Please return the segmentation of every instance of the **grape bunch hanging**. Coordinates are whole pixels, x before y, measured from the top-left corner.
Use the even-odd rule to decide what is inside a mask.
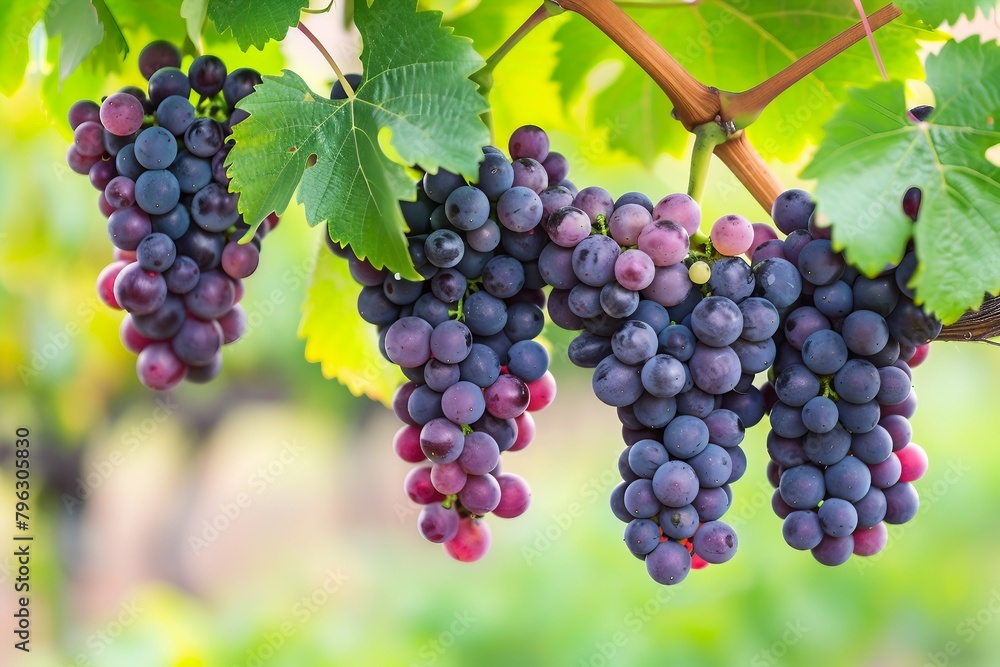
[[[140,74],[149,81],[147,90],[129,86],[104,98],[101,104],[84,100],[72,105],[68,119],[75,136],[66,157],[71,170],[87,176],[100,194],[98,200],[114,250],[114,259],[98,277],[98,295],[107,306],[128,311],[119,329],[123,345],[137,356],[137,377],[148,389],[167,390],[184,381],[207,383],[222,371],[222,346],[236,341],[246,332],[246,314],[238,304],[243,294],[243,281],[257,269],[262,238],[279,222],[276,216],[269,216],[247,244],[240,241],[249,229],[237,208],[238,195],[228,192],[229,180],[224,164],[231,145],[225,142],[233,126],[247,116],[235,107],[262,79],[255,70],[244,68],[229,72],[221,59],[207,54],[194,59],[186,73],[180,69],[182,55],[171,43],[160,41],[149,44],[139,55]],[[190,102],[192,92],[198,95],[197,105]]]
[[[539,127],[525,125],[510,136],[508,156],[487,145],[475,183],[443,170],[421,177],[415,202],[401,202],[410,257],[422,280],[412,282],[356,256],[351,247],[327,239],[330,251],[345,260],[360,289],[357,311],[378,330],[381,353],[407,376],[392,400],[401,423],[392,447],[414,467],[403,482],[407,496],[422,507],[416,523],[421,535],[459,561],[478,561],[491,546],[486,514],[513,519],[529,509],[531,493],[524,478],[502,470],[501,455],[528,447],[536,434],[532,413],[551,404],[557,392],[547,349],[539,340],[547,315],[559,327],[580,332],[567,349],[572,364],[593,370],[594,395],[617,411],[625,446],[617,459],[622,481],[611,493],[611,511],[625,523],[624,543],[659,584],[678,584],[693,569],[726,562],[737,552],[738,536],[722,519],[734,501],[731,486],[745,474],[744,431],[769,416],[767,477],[776,489],[772,501],[785,541],[830,566],[877,553],[886,545],[886,525],[912,520],[920,503],[913,485],[927,470],[927,454],[911,440],[916,397],[910,379],[942,325],[915,303],[909,283],[918,263],[914,250],[877,276],[863,276],[835,251],[807,193],[791,189],[776,200],[772,216],[780,232],[737,215],[723,216],[701,234],[701,208],[688,194],[670,194],[655,203],[637,191],[616,198],[600,187],[577,188],[568,178],[569,164]],[[221,373],[221,348],[246,332],[242,282],[257,268],[261,241],[279,220],[272,213],[250,240],[224,166],[232,126],[247,116],[234,106],[262,80],[254,69],[228,70],[217,57],[199,56],[184,73],[177,48],[155,41],[140,53],[139,65],[149,89],[127,87],[101,101],[74,104],[69,119],[75,135],[66,161],[96,187],[116,260],[98,276],[98,294],[107,305],[128,311],[121,325],[122,344],[137,355],[138,380],[151,389],[168,390],[184,380],[206,382]],[[900,205],[917,222],[920,192],[911,188]],[[759,390],[753,381],[766,372],[768,380]],[[330,97],[346,96],[338,81]]]
[[[404,461],[420,464],[405,480],[406,495],[423,506],[417,525],[422,535],[461,561],[484,556],[490,543],[485,513],[511,518],[525,512],[531,496],[523,479],[500,471],[499,452],[524,448],[536,434],[529,412],[550,403],[555,392],[545,348],[532,340],[542,332],[544,306],[555,325],[579,332],[567,352],[575,365],[593,369],[594,395],[617,410],[625,445],[617,464],[623,480],[611,493],[611,509],[626,525],[623,541],[655,581],[668,585],[682,581],[691,570],[728,561],[737,552],[738,536],[722,519],[733,502],[731,486],[745,474],[744,433],[771,413],[768,477],[776,487],[773,502],[786,542],[830,566],[879,552],[886,544],[886,523],[905,523],[914,516],[919,502],[912,485],[928,467],[922,448],[910,442],[909,419],[916,404],[910,376],[942,326],[913,302],[908,282],[917,263],[912,248],[901,263],[872,278],[859,275],[831,246],[829,230],[816,225],[814,204],[803,190],[789,190],[776,201],[773,214],[784,240],[770,227],[733,215],[723,216],[702,236],[700,206],[687,194],[671,194],[655,204],[642,193],[629,192],[616,199],[600,187],[577,188],[567,179],[569,165],[540,128],[525,125],[510,136],[509,157],[488,145],[475,184],[442,170],[419,181],[417,202],[402,202],[411,259],[424,281],[406,282],[330,242],[363,287],[357,304],[362,317],[379,328],[382,353],[409,377],[394,397],[394,412],[404,424],[395,438],[394,449]],[[910,192],[906,202],[915,220],[919,203]],[[753,380],[765,372],[770,380],[759,390]]]

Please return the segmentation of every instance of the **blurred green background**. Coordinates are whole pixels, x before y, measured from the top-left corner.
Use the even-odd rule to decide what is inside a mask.
[[[921,482],[922,508],[913,523],[893,529],[885,553],[831,570],[784,545],[764,474],[766,425],[752,430],[745,444],[750,466],[728,518],[740,531],[740,552],[733,562],[694,573],[678,588],[656,586],[621,543],[622,527],[606,507],[621,444],[615,412],[596,401],[588,373],[565,362],[566,334],[550,331],[560,392],[554,405],[536,416],[539,434],[528,450],[503,457],[505,469],[527,477],[535,493],[529,513],[513,521],[490,519],[494,546],[482,562],[460,565],[416,535],[416,510],[401,491],[408,465],[395,458],[389,444],[398,424],[390,411],[322,378],[318,366],[306,362],[296,328],[318,234],[295,208],[265,244],[261,268],[247,283],[248,338],[227,349],[223,375],[208,386],[186,385],[166,395],[153,395],[135,380],[134,359],[117,341],[121,313],[105,309],[94,292],[95,277],[112,256],[94,189],[62,163],[69,135],[61,112],[81,96],[96,98],[138,78],[134,49],[120,76],[73,75],[60,91],[42,86],[47,72],[33,60],[26,86],[0,105],[0,504],[12,508],[11,448],[16,427],[31,428],[36,481],[46,488],[34,520],[31,655],[13,650],[13,549],[0,547],[0,664],[123,667],[374,665],[832,665],[993,665],[1000,653],[1000,549],[996,389],[1000,355],[987,345],[939,343],[914,378],[922,403],[914,421],[915,438],[931,456],[931,470]],[[554,148],[571,157],[576,184],[645,192],[655,199],[686,187],[687,164],[665,157],[652,166],[629,162],[616,152],[614,137],[589,128],[586,108],[563,108],[548,77],[555,60],[551,25],[542,26],[497,71],[494,99],[498,143],[520,124],[535,123],[550,129]],[[209,48],[233,64],[250,64],[268,73],[289,65],[322,90],[332,76],[298,34],[244,57],[222,41]],[[718,162],[704,203],[707,219],[738,211],[763,221],[763,213]],[[356,56],[357,40],[331,16],[313,16],[308,21],[340,60]],[[794,185],[798,165],[776,165],[787,185]],[[509,12],[511,29],[531,5],[517,2]],[[141,23],[129,37],[138,46],[147,38]]]

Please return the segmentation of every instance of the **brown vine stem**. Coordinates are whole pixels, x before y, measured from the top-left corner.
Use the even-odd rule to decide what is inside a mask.
[[[754,121],[768,104],[790,87],[856,43],[866,38],[867,34],[863,22],[859,22],[760,84],[742,93],[720,93],[724,118],[735,122],[737,128],[745,127]],[[883,7],[868,17],[872,31],[877,30],[899,17],[902,13],[898,8],[891,4]]]
[[[719,101],[717,92],[698,81],[673,57],[618,6],[611,0],[549,0],[553,4],[581,15],[603,32],[634,60],[665,92],[675,107],[675,117],[691,132],[696,127],[714,119],[718,115]]]
[[[317,49],[331,67],[335,73],[349,99],[354,99],[356,94],[353,88],[344,75],[340,68],[324,45],[303,23],[299,22],[297,28]]]
[[[786,189],[770,167],[741,131],[737,136],[716,147],[715,153],[754,197],[764,210],[770,215],[774,200]]]
[[[953,324],[945,327],[937,340],[959,342],[988,342],[994,345],[998,344],[988,340],[1000,336],[1000,298],[992,297],[986,299],[978,311],[969,311]]]
[[[484,71],[491,74],[499,62],[529,33],[542,22],[553,14],[544,2],[536,11],[531,14],[528,18],[486,61],[486,66],[480,72]]]
[[[726,126],[738,116],[755,115],[782,92],[866,36],[863,24],[858,23],[766,81],[743,93],[722,93],[701,83],[633,20],[612,0],[545,0],[546,4],[580,14],[612,40],[658,84],[674,105],[673,115],[690,131],[711,120]],[[737,129],[730,139],[716,147],[715,152],[760,204],[769,214],[774,200],[784,189],[774,173],[741,131]],[[955,323],[944,328],[939,340],[966,341],[981,341],[1000,335],[1000,297],[986,299],[979,311],[968,313]],[[890,4],[869,16],[871,29],[876,31],[899,16],[899,9]],[[725,101],[726,113],[722,113]]]

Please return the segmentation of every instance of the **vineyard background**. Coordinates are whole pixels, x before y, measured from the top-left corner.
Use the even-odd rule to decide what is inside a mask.
[[[607,508],[620,441],[615,415],[591,394],[589,373],[565,361],[566,334],[548,328],[560,391],[554,406],[536,416],[539,434],[532,446],[504,463],[533,485],[533,508],[517,522],[492,522],[494,541],[490,556],[473,565],[458,565],[414,534],[414,509],[400,489],[407,468],[389,447],[396,425],[388,410],[321,378],[318,366],[306,362],[296,331],[310,263],[320,239],[295,206],[272,237],[244,298],[252,329],[245,340],[227,350],[225,371],[211,386],[188,385],[164,398],[142,389],[116,336],[121,315],[102,307],[92,285],[110,255],[93,188],[63,167],[68,128],[42,104],[38,73],[29,71],[28,85],[0,107],[0,461],[0,498],[13,497],[9,454],[16,425],[32,428],[38,463],[51,472],[53,488],[88,498],[82,505],[52,493],[38,524],[34,653],[26,658],[3,641],[0,663],[16,665],[146,665],[153,666],[238,665],[369,664],[373,665],[650,664],[665,657],[684,665],[983,665],[1000,651],[1000,538],[992,512],[1000,502],[995,400],[1000,355],[986,345],[937,344],[914,378],[922,406],[913,421],[916,439],[931,456],[931,472],[918,484],[923,504],[914,523],[893,530],[884,555],[829,570],[784,545],[769,503],[763,426],[747,435],[748,474],[739,484],[731,517],[741,539],[740,555],[725,567],[693,573],[684,587],[665,589],[653,584],[620,546],[621,526]],[[554,147],[570,157],[577,185],[599,184],[615,194],[637,189],[655,198],[686,187],[687,163],[664,155],[647,169],[614,149],[621,137],[590,128],[583,108],[564,109],[548,76],[555,64],[551,25],[543,25],[498,68],[492,99],[497,137],[528,121],[550,129]],[[294,33],[284,42],[241,56],[233,45],[210,45],[210,52],[268,73],[287,65],[321,91],[332,75],[301,35]],[[736,211],[762,222],[761,210],[718,162],[705,197],[706,220]],[[54,108],[135,82],[135,49],[118,79],[79,74],[68,80]],[[344,65],[358,45],[331,15],[306,20]],[[11,556],[0,557],[0,617],[9,619],[14,607]],[[204,526],[242,497],[249,500],[214,538]],[[775,166],[788,186],[804,185],[794,177],[804,162]],[[75,457],[87,483],[74,491]],[[510,27],[526,13],[511,9]],[[976,29],[999,31],[985,20]]]

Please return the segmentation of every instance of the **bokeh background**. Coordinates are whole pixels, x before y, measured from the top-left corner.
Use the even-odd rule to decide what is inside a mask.
[[[62,165],[68,134],[62,111],[80,97],[97,98],[127,83],[139,83],[134,49],[119,76],[81,72],[57,90],[40,58],[33,59],[24,89],[0,104],[0,502],[0,540],[0,665],[135,667],[374,665],[764,665],[978,666],[996,664],[1000,649],[1000,495],[996,400],[1000,353],[987,345],[938,343],[913,380],[922,401],[914,422],[915,438],[931,455],[931,472],[918,484],[923,504],[913,523],[893,529],[885,553],[831,570],[783,544],[765,476],[764,424],[750,432],[745,445],[750,465],[728,518],[740,532],[740,554],[728,564],[693,573],[677,588],[654,584],[620,542],[622,527],[606,506],[621,445],[615,411],[596,401],[588,373],[565,361],[566,334],[549,329],[560,392],[554,405],[536,416],[539,435],[525,451],[504,457],[504,468],[528,478],[534,493],[531,511],[515,521],[492,519],[493,548],[479,563],[459,565],[415,533],[416,510],[401,490],[408,465],[394,457],[389,443],[398,425],[390,411],[323,378],[317,365],[306,363],[296,331],[310,267],[321,236],[294,206],[264,245],[261,268],[248,282],[244,303],[253,325],[246,339],[226,349],[224,374],[209,386],[189,385],[155,396],[135,380],[134,359],[117,340],[121,313],[107,310],[96,298],[93,282],[112,254],[92,186]],[[549,128],[554,147],[572,158],[571,180],[620,193],[638,189],[655,198],[686,188],[687,165],[668,156],[646,166],[626,160],[615,148],[615,137],[589,126],[585,104],[566,109],[548,78],[555,61],[551,24],[542,26],[497,71],[493,103],[498,143],[523,122]],[[18,426],[31,428],[35,485],[31,655],[13,650],[12,447]],[[231,63],[256,66],[266,73],[288,66],[322,91],[332,74],[298,33],[244,57],[222,40],[207,46]],[[706,219],[737,211],[763,221],[764,214],[718,162],[705,201]],[[356,59],[359,39],[332,14],[307,20],[343,64]],[[153,34],[141,21],[125,27],[135,48]],[[799,164],[775,165],[788,186],[796,185]],[[508,27],[527,15],[532,3],[513,2]],[[31,36],[36,54],[47,48],[37,30]]]

